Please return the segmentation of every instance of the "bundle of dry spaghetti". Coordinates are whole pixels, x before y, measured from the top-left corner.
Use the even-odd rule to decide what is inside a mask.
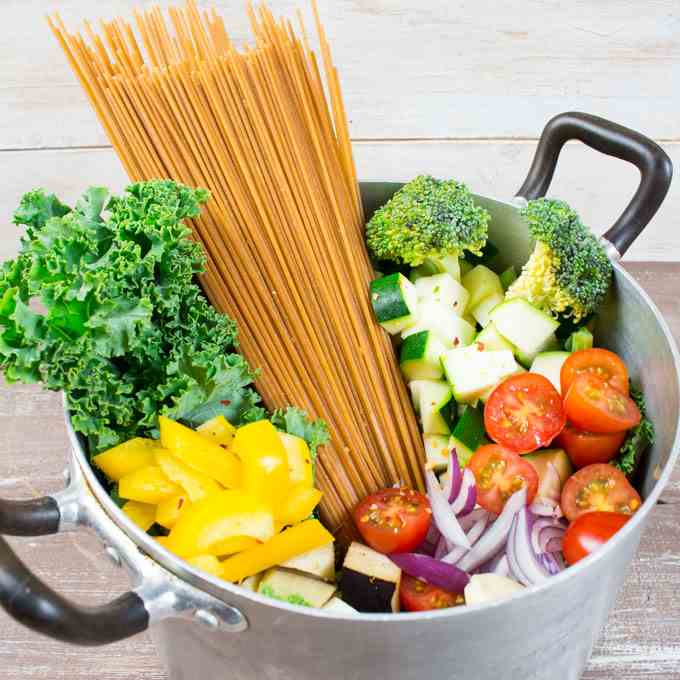
[[[184,7],[169,9],[169,23],[157,7],[134,15],[136,27],[121,19],[101,23],[99,35],[85,23],[85,35],[68,33],[58,15],[49,21],[125,168],[133,181],[163,177],[210,189],[213,197],[191,227],[209,256],[202,284],[213,305],[237,319],[242,353],[262,372],[256,385],[269,409],[291,403],[328,422],[332,442],[319,453],[318,482],[324,493],[321,512],[331,529],[341,529],[353,507],[365,494],[400,481],[422,489],[422,442],[389,338],[374,321],[367,291],[372,272],[363,241],[363,214],[339,81],[315,5],[314,10],[325,76],[312,49],[300,15],[298,33],[289,21],[275,20],[267,7],[248,8],[255,45],[237,51],[216,11],[203,12],[190,0]]]

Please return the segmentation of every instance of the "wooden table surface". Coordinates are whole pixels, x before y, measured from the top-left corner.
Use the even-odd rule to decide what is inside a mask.
[[[679,467],[654,511],[613,613],[596,647],[584,680],[672,680],[680,677],[680,471]],[[32,386],[0,386],[0,495],[9,498],[25,498],[57,490],[63,483],[62,473],[66,460],[67,443],[59,397]],[[105,648],[94,649],[69,646],[40,637],[0,614],[0,677],[7,680],[82,679],[112,680],[138,678],[160,680],[166,677],[147,633]],[[125,577],[104,558],[101,547],[92,536],[78,533],[43,538],[10,539],[17,552],[38,574],[65,596],[79,602],[91,604],[103,603],[126,589]],[[632,263],[627,266],[656,302],[680,342],[680,264]]]

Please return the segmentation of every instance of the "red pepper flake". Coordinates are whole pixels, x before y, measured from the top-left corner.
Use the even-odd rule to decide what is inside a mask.
[[[221,400],[220,403],[225,406],[227,406],[231,404],[231,400]]]
[[[477,343],[476,341],[477,350],[480,351],[484,351],[485,347],[484,343],[478,341]]]
[[[459,345],[460,344],[460,340],[458,337],[454,337],[453,342],[453,346],[455,347]]]
[[[458,302],[457,300],[453,302],[453,306],[454,308],[458,306]]]

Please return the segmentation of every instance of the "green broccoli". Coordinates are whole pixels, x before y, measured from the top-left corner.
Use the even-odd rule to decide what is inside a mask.
[[[578,215],[564,201],[542,198],[528,202],[522,213],[527,221],[530,234],[537,243],[519,278],[511,285],[506,294],[506,298],[521,297],[549,313],[570,317],[577,321],[591,314],[603,301],[607,293],[612,275],[612,266],[604,249],[597,239],[581,221]]]
[[[393,197],[373,215],[366,227],[366,241],[372,256],[378,260],[385,260],[416,267],[420,265],[427,259],[440,259],[452,255],[457,256],[466,250],[478,255],[486,242],[490,215],[484,208],[475,205],[472,195],[465,185],[454,180],[438,180],[429,176],[418,176],[395,193]]]

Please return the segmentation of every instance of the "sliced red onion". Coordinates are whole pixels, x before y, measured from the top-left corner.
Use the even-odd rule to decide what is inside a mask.
[[[513,521],[513,525],[508,539],[507,552],[510,568],[514,578],[524,585],[538,584],[546,580],[553,572],[555,566],[559,572],[559,567],[552,557],[550,564],[550,569],[544,564],[545,560],[540,558],[532,545],[531,535],[533,519],[530,513],[526,508],[522,508],[517,514]]]
[[[562,521],[552,518],[539,516],[534,518],[531,531],[531,540],[533,549],[536,553],[549,552],[547,546],[549,541],[553,541],[552,546],[557,545],[556,540],[560,546],[552,550],[561,550],[562,539],[566,530],[566,526]]]
[[[562,570],[560,566],[553,555],[549,552],[545,552],[537,555],[538,560],[541,565],[546,571],[548,575],[552,576],[558,574]]]
[[[449,455],[448,474],[446,482],[443,489],[444,494],[450,504],[459,496],[462,480],[462,474],[455,447],[450,449]]]
[[[453,545],[460,545],[466,548],[470,548],[470,544],[455,515],[437,479],[432,470],[426,470],[425,474],[429,500],[431,505],[433,521],[446,540]]]
[[[490,568],[489,572],[500,576],[510,577],[510,571],[507,554],[502,554],[497,557],[494,564]]]
[[[473,472],[467,467],[463,474],[458,496],[451,502],[451,508],[456,516],[463,516],[469,514],[474,509],[476,501],[476,482]]]
[[[471,545],[474,545],[481,536],[486,528],[488,519],[488,516],[482,516],[470,529],[466,535]],[[460,546],[456,546],[448,554],[441,558],[442,561],[449,564],[456,564],[468,550]]]
[[[468,574],[453,565],[444,563],[431,557],[414,553],[401,553],[390,555],[390,559],[408,575],[421,579],[432,585],[437,586],[453,593],[462,593],[470,579]]]
[[[470,551],[458,562],[457,566],[464,571],[471,571],[498,553],[506,543],[513,519],[517,512],[526,505],[526,487],[511,496],[506,503],[501,513],[493,524],[487,530]]]
[[[559,504],[560,500],[560,492],[562,485],[561,479],[558,470],[552,461],[548,461],[545,471],[543,479],[540,486],[545,489],[553,490],[553,495],[547,496],[547,499],[554,502],[554,504]]]
[[[563,514],[560,505],[549,499],[536,496],[530,507],[530,509],[534,515],[550,517],[553,517],[557,519],[563,517]]]
[[[545,543],[544,547],[544,551],[550,553],[561,553],[563,548],[563,535],[559,537],[555,537],[548,539]]]
[[[496,517],[496,515],[480,507],[475,509],[470,514],[458,518],[460,524],[464,531],[468,531],[480,518],[484,517],[489,525]]]
[[[440,559],[448,553],[453,548],[448,546],[446,539],[442,534],[435,548],[434,555],[433,555],[435,559]]]

